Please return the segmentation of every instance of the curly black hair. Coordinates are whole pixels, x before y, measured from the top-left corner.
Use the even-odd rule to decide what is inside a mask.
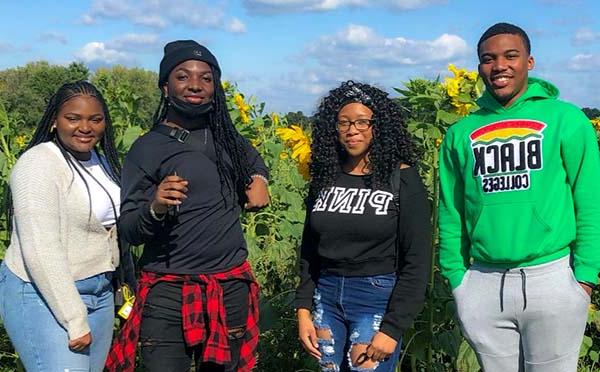
[[[332,186],[336,178],[339,174],[347,156],[343,147],[338,140],[337,124],[339,111],[347,104],[357,102],[369,107],[373,112],[373,136],[368,159],[371,172],[366,179],[367,186],[378,188],[390,188],[391,173],[402,163],[412,166],[416,166],[420,158],[420,151],[407,130],[405,124],[400,106],[382,90],[367,84],[355,82],[350,80],[342,83],[339,87],[332,90],[321,101],[313,119],[310,172],[311,178],[307,203],[310,207],[316,200],[320,191]]]

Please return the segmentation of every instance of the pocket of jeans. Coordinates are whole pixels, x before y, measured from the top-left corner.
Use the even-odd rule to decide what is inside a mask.
[[[374,287],[382,289],[390,289],[394,287],[396,281],[396,277],[395,274],[386,274],[384,275],[378,275],[369,277],[370,284]]]

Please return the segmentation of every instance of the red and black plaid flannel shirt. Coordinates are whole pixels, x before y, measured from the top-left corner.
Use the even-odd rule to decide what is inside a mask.
[[[133,372],[135,365],[135,355],[139,337],[143,310],[147,296],[152,286],[159,282],[182,282],[182,318],[185,342],[190,347],[202,344],[204,348],[201,360],[205,362],[213,362],[219,364],[225,364],[231,360],[225,310],[223,303],[223,291],[219,281],[238,279],[248,281],[250,287],[249,296],[249,308],[246,326],[245,338],[241,347],[238,368],[238,372],[251,371],[256,362],[255,353],[258,345],[259,289],[248,262],[226,272],[203,275],[184,275],[162,274],[143,271],[139,281],[134,306],[127,321],[114,342],[108,355],[104,371],[117,372]],[[205,286],[207,306],[203,306],[201,290]],[[204,310],[208,321],[207,325],[204,320]]]

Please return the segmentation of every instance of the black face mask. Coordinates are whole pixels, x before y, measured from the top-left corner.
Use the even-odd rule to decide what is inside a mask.
[[[176,97],[168,97],[167,99],[170,105],[173,109],[178,114],[188,119],[197,119],[202,116],[214,110],[212,99],[210,102],[201,104],[194,104],[181,100]]]

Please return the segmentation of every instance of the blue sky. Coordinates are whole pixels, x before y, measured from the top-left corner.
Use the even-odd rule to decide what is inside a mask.
[[[562,98],[584,107],[600,107],[600,0],[508,0],[491,2],[471,0],[146,0],[122,0],[60,1],[40,0],[36,1],[1,1],[0,9],[4,21],[0,23],[0,69],[24,65],[29,61],[45,60],[59,65],[81,60],[92,69],[118,64],[157,71],[165,42],[177,39],[194,39],[208,47],[217,57],[221,65],[224,79],[236,82],[243,93],[267,104],[267,110],[281,112],[301,110],[311,115],[320,97],[344,80],[352,79],[375,84],[389,92],[411,78],[445,76],[448,63],[471,69],[476,69],[476,42],[483,31],[493,23],[505,21],[517,24],[529,33],[536,65],[532,75],[550,80],[560,88]]]

